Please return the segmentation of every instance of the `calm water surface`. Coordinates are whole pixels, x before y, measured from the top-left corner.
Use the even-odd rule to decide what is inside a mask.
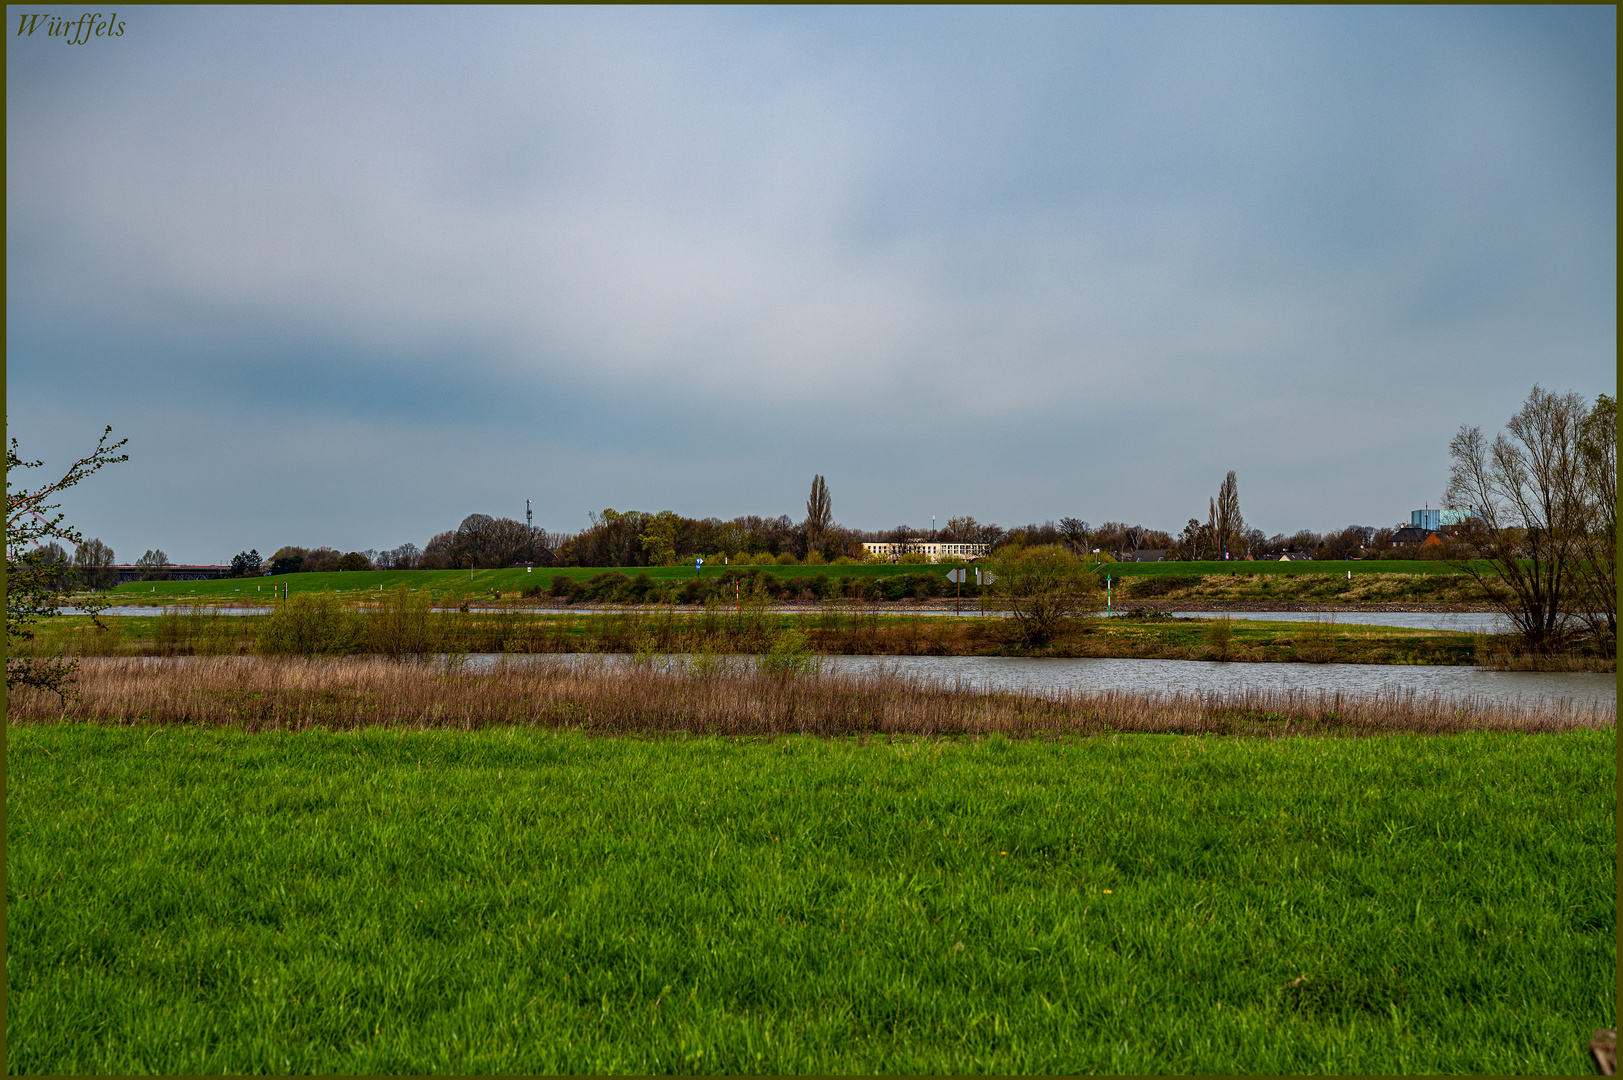
[[[1216,619],[1228,616],[1238,619],[1274,621],[1339,623],[1353,625],[1369,625],[1482,633],[1510,633],[1515,627],[1508,618],[1497,612],[1294,612],[1270,611],[1184,612],[1167,612],[1178,618]]]
[[[1383,665],[1261,663],[1126,659],[1040,659],[1005,657],[845,656],[826,658],[834,670],[862,673],[885,667],[906,674],[981,688],[1025,690],[1043,693],[1113,689],[1153,693],[1224,691],[1245,689],[1321,691],[1370,695],[1392,689],[1457,699],[1472,698],[1506,704],[1563,700],[1616,707],[1616,678],[1611,673],[1565,672],[1497,672],[1474,667]],[[620,654],[571,654],[588,662],[612,665],[630,662],[633,658]],[[500,662],[503,654],[475,654],[468,661],[478,667]],[[523,663],[529,658],[508,656]]]

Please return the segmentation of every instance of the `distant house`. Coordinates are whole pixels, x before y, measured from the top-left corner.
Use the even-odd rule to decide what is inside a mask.
[[[1292,549],[1286,551],[1279,556],[1277,561],[1291,562],[1298,561],[1311,561],[1315,558],[1312,551],[1300,549]]]
[[[1121,553],[1119,561],[1130,562],[1137,562],[1158,563],[1166,560],[1167,551],[1163,549],[1143,549],[1130,552]]]
[[[947,542],[931,542],[917,541],[902,543],[880,542],[864,542],[863,547],[867,554],[890,558],[893,562],[906,554],[923,554],[933,563],[949,559],[967,561],[987,556],[990,546],[986,544]]]
[[[1435,539],[1435,531],[1411,525],[1400,528],[1393,533],[1390,545],[1394,548],[1419,545]]]

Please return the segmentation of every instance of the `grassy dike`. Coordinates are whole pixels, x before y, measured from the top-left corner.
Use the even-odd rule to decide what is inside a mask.
[[[296,574],[273,578],[124,583],[109,592],[115,603],[252,603],[268,601],[274,585],[285,585],[295,591],[335,592],[354,599],[403,587],[444,600],[488,601],[493,590],[508,601],[533,588],[547,590],[557,575],[582,584],[603,573],[644,574],[660,585],[682,585],[698,577],[712,581],[731,573],[762,573],[783,581],[824,575],[832,581],[871,581],[918,573],[942,577],[949,567],[908,564],[821,564],[817,565],[707,566],[697,576],[691,563],[685,566],[636,568],[538,568],[531,572],[521,569],[373,571]],[[1275,562],[1099,563],[1096,572],[1123,586],[1125,597],[1348,601],[1353,602],[1479,602],[1485,600],[1468,577],[1444,562],[1374,560],[1357,562]],[[972,597],[977,593],[972,577],[963,594]]]
[[[606,738],[525,729],[272,733],[72,725],[10,727],[7,740],[8,1066],[12,1072],[1014,1072],[1585,1073],[1588,1033],[1615,1024],[1616,732],[1278,739],[1127,736],[1047,740]]]
[[[759,608],[742,612],[632,611],[619,613],[542,615],[445,612],[433,616],[437,651],[486,653],[659,652],[765,652],[783,632],[799,631],[813,650],[830,655],[983,655],[1227,660],[1241,662],[1471,664],[1485,661],[1494,648],[1508,648],[1508,639],[1460,632],[1336,623],[1333,615],[1305,616],[1301,622],[1232,619],[1214,628],[1214,620],[1137,617],[1079,620],[1052,642],[1031,648],[1018,642],[1012,620],[943,618],[846,609],[809,614],[787,614]],[[253,653],[267,616],[224,616],[204,608],[157,616],[102,616],[106,630],[95,630],[87,617],[68,616],[41,623],[32,651],[86,656],[149,655],[223,655]],[[364,615],[352,643],[353,651],[368,652]]]

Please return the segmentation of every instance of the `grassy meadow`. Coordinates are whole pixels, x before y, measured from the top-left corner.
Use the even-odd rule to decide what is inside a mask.
[[[7,738],[7,1067],[15,1073],[421,1072],[652,1072],[1585,1073],[1589,1032],[1616,1023],[1616,728],[1543,735],[1484,733],[1268,739],[1137,735],[1022,739],[897,737],[615,738],[532,728],[263,732],[189,726],[17,725]]]

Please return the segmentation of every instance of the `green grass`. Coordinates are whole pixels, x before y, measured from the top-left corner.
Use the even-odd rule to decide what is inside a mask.
[[[288,584],[294,591],[315,590],[360,593],[394,589],[402,585],[412,589],[425,589],[437,597],[481,596],[493,587],[507,593],[539,585],[546,588],[556,574],[583,582],[600,573],[617,572],[633,576],[646,571],[656,582],[686,582],[694,577],[692,564],[675,567],[627,568],[540,568],[528,573],[523,569],[461,570],[365,571],[285,575],[274,579],[226,579],[206,581],[130,582],[110,591],[119,602],[200,599],[269,600],[271,581]],[[1439,574],[1456,573],[1446,564],[1433,561],[1373,561],[1365,562],[1301,562],[1102,564],[1099,572],[1117,578],[1162,575],[1278,575],[1331,574]],[[875,578],[922,572],[945,573],[947,568],[924,565],[860,565],[762,566],[762,570],[783,579],[817,576]],[[728,568],[705,566],[703,576],[713,578]]]
[[[1104,564],[1101,570],[1115,577],[1131,577],[1169,575],[1232,576],[1243,577],[1248,575],[1293,576],[1320,574],[1343,575],[1350,570],[1355,576],[1366,574],[1456,574],[1462,572],[1445,562],[1434,560],[1395,560],[1331,561],[1297,562],[1259,561],[1248,562],[1222,561],[1196,562],[1126,563]]]
[[[7,749],[7,1065],[12,1072],[1020,1072],[1585,1073],[1589,1032],[1616,1023],[1616,730],[1552,736],[1256,740],[1147,736],[1065,741],[644,740],[525,730],[272,734],[77,726],[10,728]]]

